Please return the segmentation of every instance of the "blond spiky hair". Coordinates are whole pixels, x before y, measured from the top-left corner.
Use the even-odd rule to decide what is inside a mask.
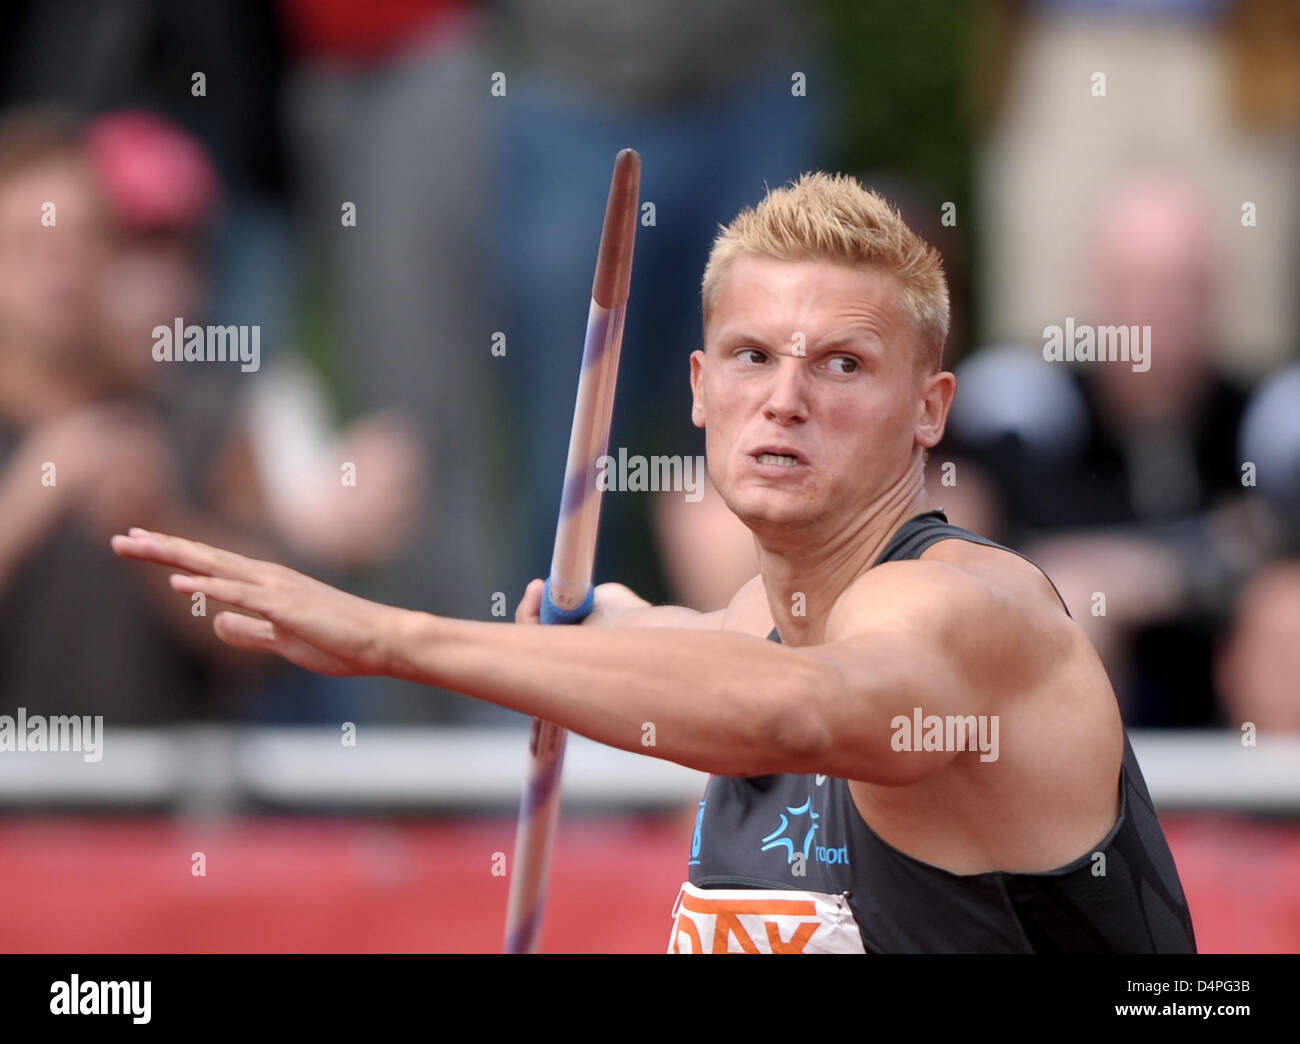
[[[756,207],[743,209],[729,225],[721,226],[712,248],[702,281],[702,302],[705,332],[723,274],[738,255],[749,254],[790,261],[829,261],[853,267],[874,267],[891,273],[899,283],[901,310],[921,335],[922,351],[918,362],[923,373],[935,373],[942,367],[942,356],[949,325],[948,290],[939,253],[913,232],[887,200],[866,189],[850,175],[807,172],[796,181],[768,193]]]

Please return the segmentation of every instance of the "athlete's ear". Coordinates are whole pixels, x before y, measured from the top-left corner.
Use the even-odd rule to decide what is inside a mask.
[[[705,353],[701,349],[691,352],[690,360],[692,392],[693,396],[692,421],[696,427],[705,428],[705,414],[702,390],[702,371],[705,359]]]
[[[916,441],[927,449],[937,445],[943,436],[947,417],[956,391],[956,378],[952,372],[940,371],[923,378],[920,383],[921,396],[918,401],[918,413],[916,427]]]

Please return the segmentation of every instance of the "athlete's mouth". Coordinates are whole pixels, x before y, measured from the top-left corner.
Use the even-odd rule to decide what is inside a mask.
[[[778,446],[762,446],[750,454],[758,463],[783,467],[794,467],[806,463],[805,459],[788,447]]]

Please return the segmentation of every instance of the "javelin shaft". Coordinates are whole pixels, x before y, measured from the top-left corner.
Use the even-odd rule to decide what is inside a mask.
[[[640,178],[640,158],[633,149],[623,149],[616,158],[598,254],[552,562],[540,613],[543,625],[580,623],[591,610],[594,591],[592,581],[600,508],[600,492],[597,487],[597,460],[607,452],[634,246]],[[526,782],[519,815],[507,917],[505,951],[511,953],[535,953],[539,939],[551,854],[561,801],[560,781],[567,731],[537,717],[532,721]]]

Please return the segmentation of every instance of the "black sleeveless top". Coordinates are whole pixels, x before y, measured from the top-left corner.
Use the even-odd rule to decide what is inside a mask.
[[[911,857],[877,837],[855,806],[846,781],[819,775],[711,776],[699,807],[689,864],[689,878],[678,898],[669,952],[1196,952],[1193,929],[1178,874],[1125,731],[1119,817],[1109,834],[1094,848],[1064,866],[1045,872],[956,874]],[[899,528],[876,563],[914,559],[939,540],[956,538],[1001,548],[999,544],[950,524],[941,509],[915,516]]]

